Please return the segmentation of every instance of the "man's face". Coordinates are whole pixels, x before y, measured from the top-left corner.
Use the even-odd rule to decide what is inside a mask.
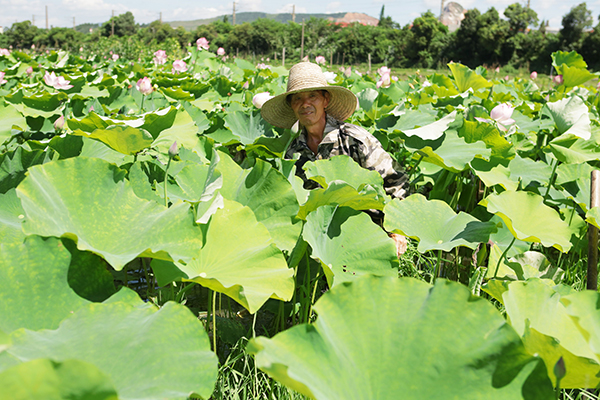
[[[325,118],[325,109],[329,102],[329,92],[316,91],[302,92],[291,95],[290,105],[301,125],[307,127],[314,125]]]

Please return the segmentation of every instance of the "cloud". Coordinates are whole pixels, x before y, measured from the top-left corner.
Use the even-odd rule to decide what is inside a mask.
[[[338,1],[333,1],[335,2],[328,3],[326,8],[327,12],[338,12],[343,11],[343,3]]]
[[[275,13],[292,13],[293,9],[294,3],[287,3],[278,9],[273,12]],[[296,8],[296,12],[298,12],[298,8]]]

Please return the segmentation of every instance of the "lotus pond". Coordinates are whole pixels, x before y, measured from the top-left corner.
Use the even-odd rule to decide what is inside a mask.
[[[367,74],[324,67],[332,83],[350,88],[361,104],[350,120],[370,130],[410,176],[412,194],[402,201],[386,196],[380,175],[361,168],[345,155],[305,165],[306,174],[321,186],[308,192],[295,174],[294,162],[282,157],[295,132],[268,126],[251,100],[259,93],[279,94],[285,91],[287,69],[225,57],[195,47],[180,61],[163,52],[137,61],[91,55],[84,58],[62,51],[45,54],[0,51],[0,350],[0,399],[119,399],[260,398],[373,399],[471,398],[516,399],[593,398],[600,383],[600,294],[585,290],[588,224],[599,226],[600,210],[589,206],[591,173],[600,163],[600,126],[596,78],[577,53],[554,52],[551,62],[560,79],[542,90],[533,79],[501,79],[453,62],[447,74],[411,75],[406,81]],[[410,237],[408,250],[399,259],[393,239],[362,210],[383,210],[385,230]]]

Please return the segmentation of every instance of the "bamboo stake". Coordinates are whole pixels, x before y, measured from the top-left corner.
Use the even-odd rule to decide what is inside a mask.
[[[597,291],[598,271],[598,228],[588,223],[588,260],[587,283],[587,289]],[[594,170],[591,174],[591,185],[590,208],[596,207],[600,207],[600,187],[599,183],[600,179],[600,170]]]

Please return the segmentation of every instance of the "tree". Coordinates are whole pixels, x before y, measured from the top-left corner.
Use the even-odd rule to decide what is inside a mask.
[[[389,16],[386,17],[384,13],[385,13],[385,5],[382,5],[381,11],[380,14],[378,26],[384,28],[399,28],[398,24],[392,20],[393,19]]]
[[[128,11],[124,14],[120,14],[120,15],[116,17],[112,17],[109,21],[104,23],[102,27],[102,36],[111,36],[113,24],[114,21],[114,35],[119,37],[135,35],[139,27],[135,22],[134,17],[132,13]]]
[[[569,50],[576,50],[580,48],[580,42],[583,36],[584,31],[592,26],[593,20],[591,11],[587,9],[586,3],[584,2],[572,8],[562,19],[562,28],[559,33],[561,38],[561,43],[564,49]]]
[[[5,34],[7,37],[7,42],[11,45],[16,48],[27,48],[34,44],[34,39],[37,34],[39,29],[35,26],[30,23],[32,22],[28,21],[18,22],[14,23],[11,27]]]
[[[409,30],[406,43],[405,55],[409,66],[428,67],[435,67],[447,43],[448,32],[448,28],[440,22],[432,12],[428,11],[413,21],[412,27]]]
[[[520,3],[515,3],[510,5],[505,9],[504,14],[508,19],[510,26],[511,31],[515,34],[518,32],[524,32],[526,28],[530,26],[537,27],[538,22],[538,18],[537,14],[534,10],[530,8],[526,8],[522,7]]]

